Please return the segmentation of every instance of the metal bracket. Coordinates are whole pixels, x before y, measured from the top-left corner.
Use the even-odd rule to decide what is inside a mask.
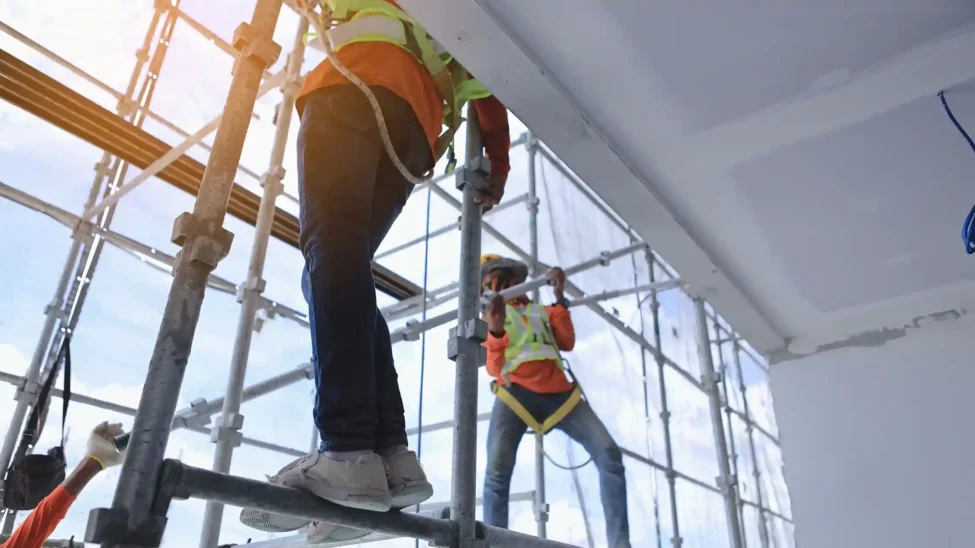
[[[611,263],[612,259],[609,251],[604,251],[600,253],[600,260],[599,262],[601,266],[607,266]]]
[[[230,413],[226,415],[222,415],[219,424],[211,429],[211,442],[215,443],[227,439],[232,442],[234,447],[240,447],[243,437],[239,430],[242,428],[244,416],[238,413]]]
[[[241,61],[255,58],[260,61],[262,70],[274,64],[277,60],[281,52],[282,47],[270,39],[258,37],[254,29],[250,24],[243,22],[234,31],[232,42],[232,47],[239,52],[234,64],[231,74],[235,74]]]
[[[665,475],[666,478],[671,481],[676,480],[677,476],[677,474],[675,470],[671,468],[669,468],[664,471]]]
[[[416,319],[412,319],[407,321],[405,325],[407,329],[402,333],[403,341],[416,341],[420,339],[420,332],[413,328],[420,323]]]
[[[462,191],[467,184],[473,185],[476,190],[484,190],[490,187],[490,163],[487,158],[480,156],[471,160],[463,169],[455,171],[455,187]]]
[[[237,287],[236,296],[237,303],[242,303],[247,293],[252,292],[258,295],[262,294],[266,287],[266,280],[259,277],[252,277]]]
[[[455,361],[464,342],[475,342],[478,349],[477,365],[480,366],[486,364],[486,350],[480,343],[484,342],[487,338],[487,323],[479,319],[473,319],[468,321],[462,326],[456,326],[450,329],[448,340],[448,359]]]
[[[174,460],[176,467],[169,461],[164,461],[160,470],[158,481],[153,494],[153,503],[149,515],[133,527],[130,522],[128,510],[124,508],[97,508],[90,511],[84,542],[88,543],[110,545],[121,545],[137,547],[158,547],[161,543],[168,519],[166,515],[175,495],[175,487],[179,485],[182,468],[181,464]]]
[[[286,170],[282,165],[277,165],[270,169],[260,177],[260,184],[266,193],[271,193],[272,196],[276,197],[283,192],[283,181],[286,174]]]
[[[732,492],[737,484],[737,476],[734,474],[730,474],[727,476],[718,476],[715,478],[716,484],[723,493],[727,494]]]
[[[678,536],[674,536],[676,537],[672,537],[671,542],[673,547],[676,548],[681,548],[683,543],[683,539]]]
[[[210,416],[205,413],[201,413],[200,410],[208,405],[208,401],[204,398],[199,398],[194,400],[190,403],[190,407],[194,412],[191,414],[181,417],[180,418],[186,426],[193,426],[202,427],[208,425],[210,422]]]
[[[535,514],[536,522],[549,522],[549,517],[550,505],[547,503],[536,504],[533,505]]]
[[[17,401],[25,396],[29,397],[31,401],[33,400],[39,391],[40,383],[36,381],[31,382],[24,378],[15,391],[14,400]]]
[[[98,161],[93,167],[96,175],[107,178],[111,176],[110,166],[107,162],[103,161]],[[126,101],[132,101],[124,97],[120,102],[119,110],[124,116],[123,107]]]
[[[207,266],[211,272],[222,259],[227,257],[235,235],[212,221],[203,219],[189,212],[184,212],[175,219],[171,241],[183,248],[177,253],[176,262],[173,269],[174,273],[184,259],[199,262]]]
[[[539,213],[540,199],[537,197],[535,197],[526,201],[526,206],[527,210],[531,213]]]
[[[660,417],[662,421],[666,422],[670,420],[671,416],[671,412],[667,411],[663,411],[659,413],[659,417]]]

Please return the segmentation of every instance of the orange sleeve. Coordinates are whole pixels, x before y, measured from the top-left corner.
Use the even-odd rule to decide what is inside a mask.
[[[489,333],[484,345],[487,350],[486,371],[493,377],[498,377],[500,374],[505,362],[505,352],[509,344],[509,337],[507,331],[503,337],[498,338]]]
[[[510,138],[507,111],[504,105],[494,95],[472,101],[477,111],[481,128],[482,137],[486,155],[490,161],[492,176],[501,177],[505,181],[510,170],[509,151],[511,142]]]
[[[563,351],[569,351],[573,350],[575,342],[575,337],[574,328],[569,310],[560,304],[546,307],[552,329],[558,348]]]
[[[66,514],[76,497],[62,486],[58,486],[52,493],[42,500],[39,504],[9,538],[4,545],[13,548],[40,548],[45,540],[50,536]]]

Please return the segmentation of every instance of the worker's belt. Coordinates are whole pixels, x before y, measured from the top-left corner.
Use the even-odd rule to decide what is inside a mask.
[[[553,428],[567,416],[582,399],[582,389],[576,385],[565,402],[541,423],[534,417],[516,397],[503,386],[496,382],[492,382],[492,389],[497,398],[504,403],[538,435],[544,435]]]

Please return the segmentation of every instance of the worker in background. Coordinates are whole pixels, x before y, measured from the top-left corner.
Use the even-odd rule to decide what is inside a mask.
[[[317,395],[313,415],[321,436],[321,450],[287,466],[269,481],[299,488],[340,505],[378,511],[408,507],[431,498],[433,491],[413,451],[408,451],[404,409],[399,389],[387,323],[378,310],[371,266],[374,255],[414,188],[388,158],[374,112],[364,91],[351,84],[327,58],[306,77],[295,106],[301,119],[297,142],[299,193],[300,248],[306,261],[301,285],[308,304]],[[490,166],[490,185],[475,200],[487,210],[501,199],[509,168],[510,141],[506,108],[433,41],[419,23],[392,1],[328,0],[321,2],[334,24],[327,36],[338,62],[369,86],[379,105],[394,149],[408,171],[419,178],[450,148],[464,102],[476,108]],[[245,508],[240,521],[265,531],[298,530],[309,521]],[[315,521],[307,532],[308,542],[319,543],[355,539],[369,532]]]
[[[542,307],[522,295],[506,302],[498,292],[526,281],[528,269],[522,262],[486,254],[481,260],[481,290],[494,292],[485,313],[488,329],[486,370],[496,380],[491,384],[496,397],[492,411],[487,438],[487,462],[483,492],[485,524],[507,528],[510,484],[519,444],[529,425],[536,435],[543,435],[555,427],[587,449],[598,470],[601,496],[606,523],[608,544],[611,548],[629,548],[626,484],[621,452],[611,435],[586,401],[578,384],[567,378],[559,351],[571,351],[575,343],[574,328],[564,293],[565,273],[556,267],[547,274],[553,283],[556,304]]]
[[[2,545],[5,548],[40,548],[52,533],[65,516],[69,508],[89,482],[99,473],[105,469],[121,463],[124,455],[115,445],[114,438],[124,433],[121,424],[103,422],[94,428],[87,443],[86,455],[65,480],[51,494],[44,498],[25,520]]]

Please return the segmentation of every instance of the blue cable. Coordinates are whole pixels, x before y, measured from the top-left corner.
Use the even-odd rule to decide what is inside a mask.
[[[963,224],[961,235],[962,239],[965,244],[967,255],[975,254],[975,227],[973,227],[973,221],[975,221],[975,205],[968,214]],[[940,91],[938,95],[945,110],[951,121],[967,142],[975,153],[975,143],[954,115],[951,110],[944,96],[944,91]]]
[[[422,289],[423,301],[421,321],[427,320],[427,297],[430,236],[430,223],[432,190],[428,190],[427,196],[425,229],[426,233],[425,237],[424,254],[423,285]],[[418,416],[417,449],[417,457],[418,461],[422,455],[423,413],[423,404],[425,368],[426,330],[421,335],[421,357],[419,387]],[[415,538],[415,548],[419,548],[419,540]],[[420,507],[418,503],[416,507],[417,513]]]

